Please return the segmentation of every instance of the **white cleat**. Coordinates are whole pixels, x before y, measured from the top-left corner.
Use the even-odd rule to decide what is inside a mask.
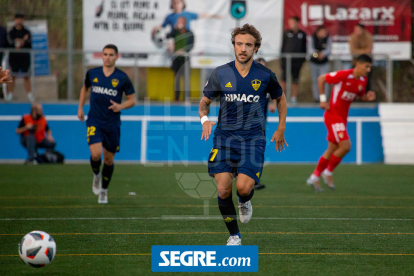
[[[99,192],[98,203],[101,204],[106,204],[108,203],[107,190],[108,189],[101,189],[100,194]]]
[[[307,185],[314,189],[315,193],[322,192],[325,190],[319,186],[319,182],[315,182],[310,179],[312,178],[308,178],[306,182]]]
[[[234,245],[239,246],[237,245],[242,245],[241,242],[241,237],[240,239],[238,235],[234,235],[236,236],[230,236],[227,242],[227,246],[229,246],[230,244],[230,246]]]
[[[244,223],[248,223],[250,220],[252,216],[253,210],[250,200],[248,202],[242,203],[239,202],[238,206],[239,210],[239,217],[241,222]]]
[[[94,174],[92,186],[92,190],[95,195],[99,195],[100,189],[101,191],[102,182],[102,178],[101,171],[98,175]]]
[[[326,186],[332,190],[335,191],[336,188],[333,182],[333,179],[332,174],[327,174],[329,173],[322,172],[321,175]]]

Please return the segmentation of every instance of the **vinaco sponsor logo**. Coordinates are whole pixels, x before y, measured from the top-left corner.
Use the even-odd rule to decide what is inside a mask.
[[[323,25],[325,21],[343,21],[352,20],[359,21],[365,25],[394,25],[395,15],[394,17],[395,7],[386,7],[384,6],[380,7],[344,8],[332,8],[329,4],[323,5],[309,5],[305,1],[301,6],[301,20],[304,27],[311,26]]]
[[[258,272],[258,246],[152,246],[151,254],[152,270],[154,272]]]

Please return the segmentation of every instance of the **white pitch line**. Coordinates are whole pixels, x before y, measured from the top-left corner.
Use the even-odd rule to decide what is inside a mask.
[[[222,220],[222,216],[173,216],[151,217],[130,217],[120,218],[112,217],[104,218],[106,217],[84,218],[0,218],[0,221],[39,221],[78,220]],[[322,220],[345,221],[414,221],[414,218],[298,218],[276,217],[253,217],[250,219],[257,220]]]

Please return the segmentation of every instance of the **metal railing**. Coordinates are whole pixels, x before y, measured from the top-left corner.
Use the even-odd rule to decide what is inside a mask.
[[[73,67],[73,59],[68,58],[73,55],[81,55],[82,59],[82,73],[85,77],[89,65],[86,62],[85,56],[89,54],[93,54],[97,51],[92,51],[74,50],[69,54],[67,49],[52,49],[44,50],[22,49],[0,48],[5,57],[10,53],[30,53],[31,61],[31,76],[32,90],[35,95],[35,62],[34,55],[40,53],[46,53],[50,55],[67,55],[68,59],[67,69],[68,71],[66,100],[74,100],[74,86],[72,82],[74,72],[79,70]],[[212,57],[226,59],[230,61],[234,59],[234,52],[229,53],[217,54],[206,54],[184,53],[180,56],[185,56],[184,81],[185,98],[189,100],[190,82],[190,63],[188,62],[191,57]],[[159,56],[161,52],[124,52],[120,54],[129,58],[133,58],[133,84],[136,91],[137,100],[141,92],[139,89],[139,67],[146,67],[140,65],[140,60],[152,55]],[[386,77],[386,98],[388,102],[393,102],[393,62],[388,55],[373,55],[374,61],[385,61]],[[292,66],[292,59],[297,58],[301,58],[310,59],[310,55],[306,54],[289,53],[283,54],[278,53],[276,54],[264,54],[256,55],[267,59],[268,61],[286,58],[286,72],[291,72]],[[329,60],[334,63],[334,70],[339,70],[343,68],[342,61],[351,61],[352,57],[349,55],[330,55]],[[292,78],[291,74],[286,73],[286,95],[290,99]],[[6,64],[6,58],[3,58],[3,68]],[[206,83],[203,79],[199,82]]]

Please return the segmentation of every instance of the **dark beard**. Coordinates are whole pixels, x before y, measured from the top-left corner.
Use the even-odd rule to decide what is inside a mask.
[[[237,54],[235,55],[237,60],[240,64],[246,64],[247,63],[252,59],[253,55],[252,55],[245,61],[241,61],[238,59],[238,55]]]

